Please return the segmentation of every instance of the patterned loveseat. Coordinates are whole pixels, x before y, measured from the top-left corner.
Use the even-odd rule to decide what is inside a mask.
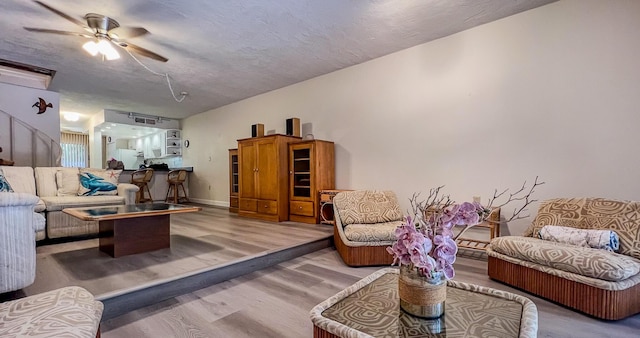
[[[352,266],[388,265],[393,262],[393,256],[386,251],[387,247],[392,245],[395,240],[395,229],[402,224],[403,216],[395,193],[391,191],[361,190],[339,192],[333,200],[335,222],[334,227],[334,242],[337,250],[346,264]]]
[[[523,236],[506,236],[493,239],[487,251],[489,257],[488,266],[489,277],[532,293],[593,316],[604,319],[617,320],[640,312],[640,202],[611,200],[599,198],[587,198],[571,199],[564,198],[544,201],[540,206],[536,217]],[[604,250],[544,240],[536,238],[544,225],[556,225],[581,229],[597,229],[612,230],[619,236],[619,251],[616,253]]]

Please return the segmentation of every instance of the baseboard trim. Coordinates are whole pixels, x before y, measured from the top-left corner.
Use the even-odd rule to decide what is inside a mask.
[[[193,202],[201,204],[228,208],[230,205],[229,201],[220,201],[205,199],[195,198],[189,197],[190,201]]]

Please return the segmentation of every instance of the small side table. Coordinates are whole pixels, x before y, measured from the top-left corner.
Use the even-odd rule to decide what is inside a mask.
[[[486,250],[486,248],[489,244],[492,239],[500,236],[500,208],[494,208],[491,213],[489,217],[486,221],[474,226],[474,228],[485,228],[489,229],[489,240],[483,240],[472,238],[461,237],[456,240],[458,247],[462,248],[482,250]]]
[[[332,190],[319,190],[319,206],[320,224],[333,224],[334,218],[333,208],[333,204],[332,200],[337,193],[344,191],[351,191],[349,190]]]

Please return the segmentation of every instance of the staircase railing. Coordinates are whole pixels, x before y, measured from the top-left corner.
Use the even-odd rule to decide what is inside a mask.
[[[0,154],[0,158],[13,161],[15,166],[48,167],[61,166],[62,149],[59,143],[38,129],[12,115],[0,110],[0,135],[7,132],[9,137],[5,141],[4,137],[0,137],[0,145],[3,149],[3,153]]]

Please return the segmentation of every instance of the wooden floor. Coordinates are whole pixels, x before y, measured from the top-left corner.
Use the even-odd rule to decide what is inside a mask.
[[[309,311],[315,305],[381,267],[350,268],[343,263],[334,248],[330,247],[284,260],[270,255],[302,244],[332,237],[332,227],[324,225],[307,225],[290,222],[275,223],[239,218],[222,209],[205,207],[202,212],[172,216],[172,248],[114,259],[98,251],[96,239],[37,247],[38,269],[36,283],[22,291],[28,295],[68,285],[82,285],[104,301],[106,310],[101,327],[104,338],[125,337],[312,337],[312,325],[309,319]],[[456,280],[497,288],[526,296],[537,304],[539,315],[539,337],[640,337],[640,314],[614,323],[588,317],[488,279],[486,272],[486,257],[481,251],[461,250],[456,263]],[[142,287],[186,276],[218,266],[229,268],[244,263],[252,272],[241,275],[236,271],[221,270],[222,274],[240,276],[212,284],[211,279],[201,281],[199,287],[185,293],[183,288],[171,295],[173,284],[162,290],[169,295],[145,306],[147,301],[134,292]],[[138,309],[118,315],[113,310],[122,308],[122,304],[111,301],[120,295],[131,303],[139,303]],[[260,262],[251,259],[267,257]],[[271,264],[279,259],[281,263]]]
[[[37,269],[35,283],[23,290],[27,296],[69,285],[78,285],[87,289],[100,299],[125,292],[130,289],[138,289],[148,284],[154,284],[161,280],[170,280],[232,262],[262,255],[318,240],[332,237],[332,226],[288,222],[274,223],[238,217],[225,209],[203,206],[202,212],[171,215],[171,247],[146,253],[114,258],[98,250],[98,238],[37,247]]]
[[[309,318],[311,308],[351,284],[375,271],[381,267],[351,268],[344,265],[334,248],[327,248],[290,261],[159,303],[112,319],[102,323],[103,338],[131,337],[312,337],[312,325]],[[486,274],[486,257],[476,253],[459,256],[456,266],[456,280],[506,290],[526,296],[536,303],[539,314],[539,337],[561,338],[566,337],[640,337],[640,315],[615,322],[597,320],[490,280]]]

